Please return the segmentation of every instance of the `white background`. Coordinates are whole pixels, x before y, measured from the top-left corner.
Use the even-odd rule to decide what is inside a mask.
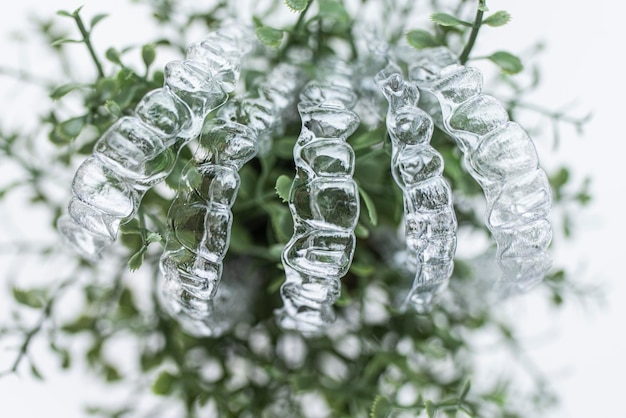
[[[626,417],[623,404],[626,343],[624,320],[626,316],[626,286],[619,274],[624,271],[623,240],[626,235],[624,224],[624,160],[626,149],[623,129],[625,88],[623,33],[619,28],[626,13],[626,5],[622,2],[603,0],[588,2],[580,0],[492,0],[487,3],[492,11],[504,9],[512,13],[514,20],[504,28],[484,28],[478,53],[504,49],[520,54],[536,41],[545,41],[546,51],[535,61],[541,66],[543,78],[541,91],[532,98],[534,102],[551,109],[576,101],[575,113],[593,112],[594,116],[582,138],[568,131],[555,154],[548,137],[536,138],[542,161],[549,169],[562,161],[572,170],[575,184],[591,174],[594,203],[575,217],[576,236],[571,244],[555,238],[555,253],[557,264],[566,265],[569,273],[584,285],[599,284],[605,288],[606,299],[598,306],[584,307],[574,301],[568,302],[563,310],[552,310],[543,306],[535,308],[533,296],[515,304],[524,335],[538,343],[529,345],[530,353],[541,368],[545,370],[562,398],[562,404],[554,418],[597,417]],[[26,374],[0,379],[0,408],[3,416],[25,418],[45,416],[70,418],[83,416],[81,408],[85,401],[102,399],[101,388],[76,370],[59,375],[52,366],[46,369],[47,381],[35,382]],[[66,0],[40,1],[32,0],[2,1],[0,20],[0,66],[26,68],[45,77],[49,68],[48,62],[38,62],[35,55],[36,48],[10,38],[8,34],[18,29],[24,29],[29,15],[49,17],[58,9],[74,10],[81,2]],[[104,12],[111,14],[110,18],[102,22],[94,40],[97,48],[112,45],[138,44],[151,39],[154,32],[140,22],[148,22],[146,9],[117,0],[105,2],[86,1],[83,16]],[[30,120],[25,116],[47,106],[43,97],[0,75],[0,110],[3,123],[20,123]],[[5,300],[0,300],[0,316],[6,313]],[[0,359],[13,354],[0,351]],[[10,211],[3,207],[0,216]],[[85,68],[90,63],[85,55]]]

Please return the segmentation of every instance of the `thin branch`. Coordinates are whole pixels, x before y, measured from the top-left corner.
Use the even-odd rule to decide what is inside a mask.
[[[86,28],[78,12],[73,14],[73,15],[84,42],[88,50],[97,69],[98,74],[100,79],[105,77],[102,65],[99,60],[92,45],[90,37],[90,32]]]
[[[476,14],[470,35],[468,41],[459,58],[460,64],[465,64],[467,61],[476,41],[480,27],[481,27],[484,13],[479,4]]]

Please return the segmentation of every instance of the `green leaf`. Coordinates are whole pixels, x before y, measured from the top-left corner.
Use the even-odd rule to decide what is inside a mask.
[[[140,360],[141,368],[144,372],[152,369],[160,365],[164,359],[163,351],[159,351],[154,353],[150,352],[142,352]]]
[[[432,401],[428,400],[426,400],[425,403],[425,409],[427,414],[429,418],[435,418],[437,410],[437,406]]]
[[[142,59],[147,70],[150,67],[155,60],[156,56],[156,50],[154,45],[152,44],[147,44],[142,47]]]
[[[505,11],[499,11],[495,13],[482,20],[484,24],[494,27],[502,26],[506,24],[511,20],[511,14]]]
[[[129,288],[125,287],[122,291],[118,300],[118,310],[123,317],[127,318],[131,318],[139,313],[134,300],[133,295]]]
[[[380,395],[377,395],[373,403],[370,411],[369,418],[385,418],[389,417],[393,405],[391,403],[387,398]]]
[[[124,234],[136,234],[141,235],[146,230],[140,226],[139,221],[135,218],[120,226],[120,231]]]
[[[148,244],[158,242],[163,242],[163,238],[160,234],[156,232],[150,231],[147,236],[146,239],[146,241]]]
[[[93,329],[95,323],[95,319],[90,316],[82,315],[77,318],[74,322],[67,324],[62,327],[63,331],[70,333],[77,333],[79,332]]]
[[[471,381],[468,380],[465,384],[462,390],[459,398],[461,402],[463,402],[467,396],[471,388]]]
[[[440,44],[432,34],[424,30],[419,29],[410,31],[406,34],[406,39],[409,44],[413,47],[417,49],[423,49],[433,47],[440,46]]]
[[[107,17],[108,17],[108,14],[103,14],[98,14],[92,17],[92,18],[90,21],[90,29],[92,29],[101,21]]]
[[[146,246],[142,246],[136,253],[131,256],[128,262],[128,266],[131,271],[135,271],[139,269],[143,263],[144,259],[144,255],[146,251],[147,247]]]
[[[63,39],[59,39],[51,43],[52,48],[53,47],[68,43],[80,43],[84,42],[82,39],[80,40],[68,38],[61,38]]]
[[[60,10],[55,13],[59,16],[60,16],[72,18],[75,17],[69,12],[64,10]]]
[[[73,91],[86,86],[85,84],[79,83],[69,83],[57,87],[50,93],[49,97],[54,100],[57,100],[63,97],[69,93]]]
[[[310,0],[285,0],[285,3],[289,9],[290,9],[295,12],[301,12],[305,10],[308,5]]]
[[[37,367],[33,364],[31,364],[30,369],[31,372],[34,377],[39,380],[44,380],[43,376],[42,375],[39,371]]]
[[[453,16],[446,13],[435,13],[430,16],[430,18],[433,22],[441,26],[447,27],[460,26],[460,25],[470,27],[473,25],[468,22],[459,19]]]
[[[318,0],[319,7],[319,11],[318,16],[322,19],[328,19],[342,25],[349,24],[351,20],[350,14],[347,11],[342,3],[337,0]]]
[[[255,33],[260,42],[267,46],[271,48],[277,48],[281,45],[284,35],[284,31],[280,30],[267,26],[261,26],[256,28]]]
[[[289,209],[284,205],[277,203],[270,203],[263,206],[263,207],[270,217],[271,225],[277,240],[282,243],[286,243],[290,238],[293,232],[293,220]]]
[[[368,212],[369,219],[372,225],[376,226],[378,222],[378,214],[374,203],[370,196],[366,193],[364,189],[359,186],[358,190]]]
[[[365,239],[369,238],[370,234],[370,232],[368,228],[361,223],[358,223],[355,229],[355,234],[358,238]]]
[[[230,246],[230,252],[244,252],[249,249],[253,242],[252,236],[249,231],[245,226],[238,222],[234,222],[231,227]]]
[[[12,291],[13,297],[18,303],[29,307],[36,308],[42,308],[44,305],[45,295],[45,291],[42,289],[22,290],[17,288],[13,288]]]
[[[110,100],[106,100],[104,106],[107,111],[113,116],[118,118],[122,116],[122,110],[118,103],[113,100],[108,99]]]
[[[374,266],[360,263],[355,263],[353,262],[350,267],[350,272],[354,274],[355,276],[360,277],[368,277],[372,275],[375,271],[376,270]]]
[[[290,192],[293,179],[286,175],[281,175],[276,179],[275,189],[277,194],[280,198],[285,203],[289,201]]]
[[[80,6],[72,12],[71,16],[75,18],[78,17],[80,12],[84,6],[85,5],[82,5]]]
[[[85,119],[84,115],[79,117],[75,117],[67,120],[63,122],[58,125],[59,132],[64,136],[69,139],[73,139],[77,137],[80,133],[85,125]]]
[[[520,59],[514,55],[508,52],[504,51],[498,51],[486,57],[500,67],[501,71],[505,74],[511,75],[519,73],[523,70],[523,66]]]
[[[113,382],[118,381],[122,379],[122,377],[117,369],[113,366],[109,364],[105,364],[104,366],[104,370],[103,370],[106,382]]]
[[[105,57],[111,62],[119,65],[122,66],[121,57],[119,52],[113,48],[108,48],[105,53]]]
[[[177,377],[166,371],[162,371],[159,375],[155,381],[152,386],[152,392],[158,395],[166,395],[170,394],[173,388],[174,384],[177,379]]]
[[[355,137],[354,136],[350,139],[350,143],[354,151],[358,151],[363,149],[367,149],[375,145],[377,145],[383,142],[385,138],[385,134],[378,130],[372,130]]]
[[[292,136],[288,137],[285,137],[275,140],[272,147],[272,152],[279,158],[291,161],[293,161],[293,150],[296,138]]]

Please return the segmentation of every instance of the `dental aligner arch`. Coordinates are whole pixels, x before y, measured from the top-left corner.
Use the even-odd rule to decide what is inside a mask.
[[[66,243],[86,259],[94,261],[101,257],[101,252],[115,241],[120,225],[129,221],[135,216],[143,196],[150,188],[164,180],[173,169],[179,150],[199,134],[206,116],[227,101],[228,93],[232,92],[239,77],[242,57],[250,51],[255,42],[254,34],[248,29],[236,24],[230,24],[208,34],[202,41],[190,44],[186,52],[186,59],[171,61],[164,68],[164,87],[148,92],[135,107],[134,115],[120,118],[96,142],[93,155],[83,162],[77,170],[72,183],[72,197],[68,206],[68,213],[59,218],[57,227]]]
[[[287,279],[280,288],[284,306],[276,311],[277,321],[281,327],[298,331],[305,335],[318,335],[336,319],[333,305],[340,295],[340,279],[348,272],[354,252],[356,240],[354,232],[359,216],[359,201],[357,185],[352,178],[354,171],[354,153],[346,140],[359,126],[359,117],[351,110],[357,101],[349,77],[349,68],[339,61],[329,61],[322,64],[328,75],[308,83],[301,93],[298,108],[302,122],[302,128],[293,151],[296,173],[290,190],[289,205],[294,223],[294,234],[282,252],[282,261]]]
[[[404,203],[404,229],[406,245],[406,268],[415,278],[409,291],[401,298],[400,307],[404,311],[410,304],[419,314],[431,311],[434,297],[446,287],[453,270],[453,262],[456,245],[456,234],[457,224],[449,185],[443,177],[443,158],[429,143],[433,133],[434,125],[430,116],[417,106],[419,95],[417,88],[404,80],[401,70],[394,65],[390,65],[375,75],[375,81],[387,100],[389,105],[386,117],[386,124],[392,146],[391,170],[394,180],[402,190]]]
[[[240,182],[238,171],[262,149],[271,149],[271,138],[283,132],[283,118],[295,104],[296,97],[304,82],[304,74],[298,67],[283,62],[273,68],[265,80],[258,87],[258,97],[246,97],[240,100],[233,100],[219,110],[215,120],[206,126],[200,138],[198,151],[184,169],[178,190],[168,213],[168,225],[165,248],[160,260],[160,267],[164,282],[162,297],[165,306],[186,331],[197,336],[220,336],[234,324],[233,317],[226,321],[223,311],[231,308],[227,306],[219,306],[219,295],[228,294],[231,283],[228,279],[220,285],[223,269],[223,262],[229,246],[232,221],[232,207],[236,198]]]
[[[551,190],[545,171],[540,168],[537,152],[530,137],[517,123],[510,121],[506,109],[493,97],[482,94],[482,76],[479,70],[458,64],[457,58],[445,47],[426,49],[416,61],[410,64],[410,78],[427,97],[424,105],[436,113],[441,128],[455,140],[464,154],[464,162],[468,171],[484,190],[487,205],[486,214],[486,224],[497,244],[496,260],[501,274],[494,285],[499,292],[506,295],[528,290],[542,280],[552,263],[547,251],[553,233],[548,218],[551,206]]]

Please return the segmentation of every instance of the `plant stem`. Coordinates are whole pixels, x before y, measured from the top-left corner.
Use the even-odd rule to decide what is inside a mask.
[[[299,17],[290,33],[288,34],[288,38],[284,46],[279,55],[279,59],[283,59],[287,51],[293,44],[293,34],[298,31],[304,22],[305,16],[310,7],[314,0],[309,0],[309,1],[305,8],[300,13]]]
[[[470,35],[468,41],[459,58],[460,64],[465,64],[467,61],[476,41],[480,27],[481,27],[484,13],[481,9],[479,4],[476,14]]]
[[[90,32],[86,28],[79,14],[76,11],[73,15],[84,42],[88,50],[97,69],[98,75],[100,79],[105,77],[103,69],[101,64],[96,54],[90,39]]]

